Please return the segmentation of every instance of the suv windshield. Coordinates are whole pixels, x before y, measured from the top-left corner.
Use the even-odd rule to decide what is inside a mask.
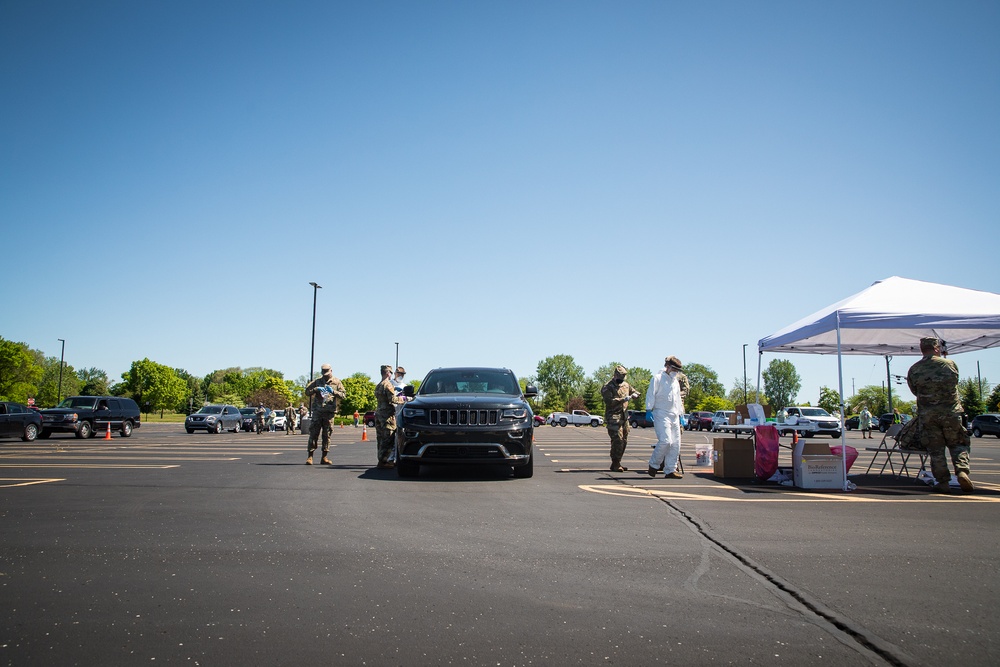
[[[207,406],[202,408],[197,412],[204,414],[219,414],[223,411],[221,406]]]
[[[466,371],[448,370],[440,372],[431,372],[421,384],[418,393],[422,395],[457,393],[491,393],[517,395],[521,393],[519,386],[511,374],[503,372],[490,370],[470,370]]]
[[[67,408],[87,408],[94,409],[96,402],[96,397],[70,397],[61,402],[58,407]]]
[[[242,415],[247,416],[254,416],[256,412],[256,408],[243,408],[239,410]]]
[[[828,417],[832,416],[825,409],[819,408],[801,408],[800,411],[803,416],[818,417]]]

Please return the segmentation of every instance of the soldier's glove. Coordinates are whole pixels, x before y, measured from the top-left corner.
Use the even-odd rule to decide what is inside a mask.
[[[646,420],[652,422],[653,420],[653,414],[651,410],[647,410],[646,413]]]

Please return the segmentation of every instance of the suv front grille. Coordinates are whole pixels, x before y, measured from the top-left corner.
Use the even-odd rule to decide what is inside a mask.
[[[452,409],[430,409],[429,414],[429,424],[434,425],[454,426],[463,425],[481,426],[492,425],[497,425],[499,421],[500,410],[495,409],[487,410]]]

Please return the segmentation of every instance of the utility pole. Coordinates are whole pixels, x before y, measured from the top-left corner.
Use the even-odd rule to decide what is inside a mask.
[[[308,283],[314,288],[314,294],[312,320],[312,334],[311,343],[310,366],[309,383],[314,379],[314,359],[315,339],[316,317],[316,309],[317,291],[322,287],[315,282]]]
[[[57,339],[62,343],[60,359],[59,377],[58,386],[57,399],[56,406],[61,402],[61,390],[63,374],[64,359],[65,341],[64,339]]]
[[[747,379],[746,351],[748,344],[743,344],[743,359],[744,381],[743,390],[744,388],[744,405],[748,404]],[[760,403],[759,399],[757,402]]]

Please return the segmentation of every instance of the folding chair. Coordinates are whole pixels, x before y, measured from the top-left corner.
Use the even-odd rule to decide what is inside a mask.
[[[883,473],[887,464],[893,475],[897,474],[893,466],[891,457],[892,453],[900,451],[898,450],[897,436],[902,428],[902,424],[891,424],[885,433],[880,443],[877,448],[865,447],[866,451],[873,451],[875,452],[865,474],[868,474],[871,469],[875,464],[880,453],[885,454],[886,460],[881,467],[879,474]],[[905,468],[905,459],[903,464]]]

